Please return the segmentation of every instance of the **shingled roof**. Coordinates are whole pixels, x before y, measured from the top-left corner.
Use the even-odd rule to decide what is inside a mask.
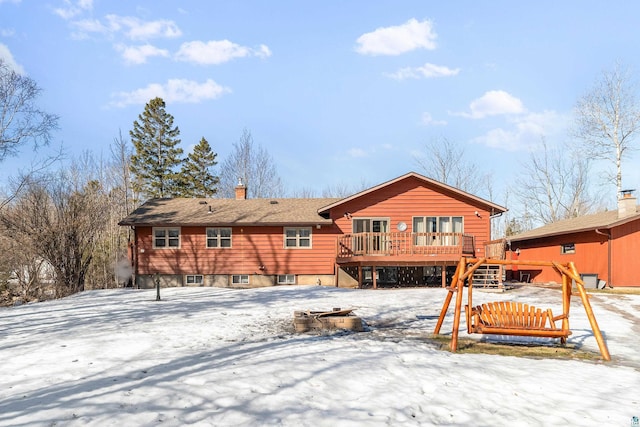
[[[589,215],[586,215],[556,222],[531,230],[509,237],[510,241],[521,241],[567,234],[593,230],[598,229],[608,229],[632,221],[640,219],[640,206],[636,206],[636,213],[620,218],[617,210],[607,211]]]
[[[330,198],[293,198],[271,199],[206,199],[184,198],[150,199],[121,221],[118,225],[131,226],[179,226],[200,226],[215,225],[222,226],[245,225],[301,225],[332,224],[332,220],[321,216],[318,212],[323,207],[334,203],[340,199]]]

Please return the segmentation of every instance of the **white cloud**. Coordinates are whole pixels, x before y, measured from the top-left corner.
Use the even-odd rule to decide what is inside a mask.
[[[206,42],[198,41],[194,41],[183,43],[176,55],[176,59],[181,61],[202,64],[219,64],[227,62],[233,59],[251,56],[267,57],[271,55],[271,52],[267,46],[261,45],[257,50],[244,46],[239,45],[228,40],[221,40],[219,41],[210,41]]]
[[[508,121],[510,126],[506,129],[502,127],[491,130],[484,135],[480,137],[473,139],[472,142],[482,144],[489,147],[503,149],[509,151],[518,151],[523,150],[527,151],[538,147],[543,139],[562,139],[564,135],[568,121],[568,117],[565,117],[553,111],[545,111],[541,113],[531,113],[514,118]]]
[[[397,80],[402,80],[410,78],[416,79],[423,78],[430,78],[454,76],[459,74],[460,68],[452,69],[445,66],[439,66],[434,64],[426,63],[420,67],[409,67],[403,68],[393,73],[387,73],[386,76]]]
[[[261,44],[259,48],[260,49],[255,50],[254,53],[257,56],[261,58],[265,58],[269,57],[273,54],[272,53],[268,46]]]
[[[121,52],[122,56],[127,64],[142,64],[147,62],[147,58],[156,56],[167,57],[169,56],[169,52],[165,49],[161,49],[149,44],[137,46],[115,45],[117,51]]]
[[[64,7],[54,9],[54,13],[56,14],[65,20],[71,19],[86,11],[92,10],[93,6],[93,0],[79,0],[75,2],[68,0],[64,0]]]
[[[427,20],[419,22],[414,18],[401,25],[379,28],[372,32],[366,33],[360,36],[357,40],[356,52],[365,55],[397,55],[421,48],[431,50],[436,48],[436,41],[437,36],[434,30],[431,21]]]
[[[165,85],[155,83],[151,84],[144,88],[138,89],[131,92],[120,92],[111,96],[116,99],[110,103],[111,106],[118,107],[124,107],[128,105],[144,105],[151,99],[158,97],[162,98],[166,103],[197,103],[207,100],[216,99],[231,91],[231,89],[222,86],[210,79],[203,83],[199,83],[194,81],[183,79],[169,79]]]
[[[452,113],[452,114],[474,119],[484,118],[490,116],[502,115],[521,114],[526,111],[521,100],[502,90],[487,91],[483,96],[471,102],[469,106],[470,112]]]
[[[0,44],[0,59],[12,70],[19,74],[24,75],[25,71],[23,67],[16,62],[11,52],[7,46],[1,43]]]
[[[15,30],[12,28],[2,28],[4,29],[0,29],[0,36],[5,37],[11,37],[15,35]]]
[[[422,114],[422,119],[421,121],[423,125],[430,126],[443,126],[447,124],[447,121],[441,120],[434,120],[431,115],[430,113],[426,112]]]
[[[92,34],[114,35],[120,33],[130,40],[147,40],[157,38],[173,38],[181,36],[182,32],[174,22],[169,20],[143,21],[135,17],[112,15],[106,15],[104,22],[97,19],[90,19],[76,20],[71,23],[76,30],[73,37],[81,39],[85,38]]]
[[[0,0],[0,4],[5,3],[16,3],[16,4],[21,2],[21,0]]]
[[[73,31],[73,37],[77,39],[84,39],[88,37],[88,34],[96,33],[99,34],[109,34],[114,31],[96,19],[86,19],[72,22],[73,27],[78,31]]]
[[[110,28],[114,31],[123,31],[126,37],[133,40],[146,40],[154,38],[175,38],[181,36],[182,32],[174,22],[169,20],[143,21],[135,17],[112,15],[106,16]]]

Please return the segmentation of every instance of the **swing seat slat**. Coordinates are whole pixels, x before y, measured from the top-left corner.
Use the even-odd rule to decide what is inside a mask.
[[[504,302],[492,302],[479,305],[469,309],[469,305],[465,306],[468,332],[473,333],[540,337],[565,338],[572,334],[570,330],[556,327],[556,321],[564,319],[566,315],[553,316],[551,308],[545,310],[526,304],[502,301]]]

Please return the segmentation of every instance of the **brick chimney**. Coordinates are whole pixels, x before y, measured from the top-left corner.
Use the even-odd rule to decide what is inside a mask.
[[[618,218],[621,218],[636,214],[636,197],[634,197],[632,193],[635,190],[621,190],[621,196],[618,200]]]
[[[247,189],[245,185],[243,183],[241,178],[238,179],[238,184],[235,188],[235,199],[238,200],[245,200],[246,198],[247,193]]]

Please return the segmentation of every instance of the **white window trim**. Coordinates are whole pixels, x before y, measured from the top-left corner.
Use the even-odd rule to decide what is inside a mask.
[[[204,276],[200,274],[191,274],[185,276],[185,284],[204,284]],[[190,277],[194,279],[194,281],[190,282],[189,283],[189,279]],[[199,277],[199,282],[198,280]]]
[[[387,226],[387,231],[385,232],[374,232],[377,233],[387,233],[391,232],[391,218],[389,217],[352,217],[352,230],[355,230],[355,223],[356,221],[360,221],[367,220],[369,223],[369,228],[373,229],[373,222],[376,221],[385,221]],[[369,233],[374,233],[373,231],[369,231]]]
[[[234,284],[250,284],[250,280],[249,275],[245,274],[235,274],[231,276],[231,283]],[[238,278],[238,281],[235,281],[236,278]],[[243,280],[243,278],[246,278],[246,281]]]
[[[291,285],[291,284],[295,285],[296,283],[296,276],[293,274],[281,274],[277,275],[277,284],[284,284]],[[284,277],[284,281],[281,280],[281,277]],[[290,282],[289,279],[293,279]]]
[[[207,227],[205,231],[205,247],[208,249],[231,249],[233,246],[233,232],[231,227]],[[219,234],[215,239],[218,241],[218,246],[209,246],[208,243],[209,239],[214,239],[213,237],[209,237],[207,233],[209,229],[216,229],[218,230],[227,229],[230,231],[230,235],[227,239],[226,237],[222,238]],[[228,239],[230,243],[229,247],[224,246],[220,246],[223,239],[226,240]]]
[[[462,222],[462,229],[461,233],[464,233],[465,219],[463,215],[417,215],[412,217],[412,232],[416,233],[415,226],[415,218],[422,218],[427,224],[427,218],[436,218],[436,229],[437,227],[436,233],[443,233],[439,230],[440,226],[440,218],[449,218],[449,219],[453,225],[453,218],[461,218]],[[433,231],[429,230],[426,232],[430,233]]]
[[[283,227],[283,243],[284,249],[312,249],[313,243],[313,227]],[[301,237],[299,235],[299,230],[309,230],[309,246],[300,246],[300,241]],[[287,230],[296,230],[296,246],[287,246],[287,239],[293,239],[293,237],[287,237]],[[302,238],[307,240],[307,237]]]
[[[181,249],[181,227],[152,227],[152,245],[153,249],[163,250],[166,249]],[[156,230],[163,230],[167,231],[167,235],[165,236],[165,240],[167,244],[166,246],[156,246]],[[169,246],[169,239],[168,232],[171,230],[178,230],[178,246]]]

